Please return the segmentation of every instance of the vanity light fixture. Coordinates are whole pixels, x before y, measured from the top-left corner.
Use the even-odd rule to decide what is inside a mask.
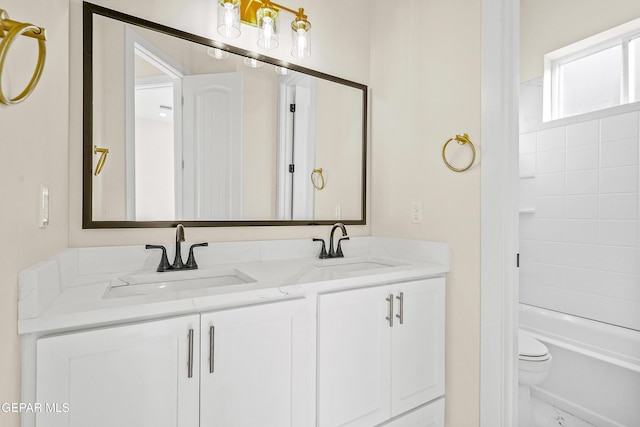
[[[258,46],[265,49],[275,49],[279,44],[279,37],[278,32],[279,28],[278,21],[280,11],[287,11],[295,16],[291,23],[292,37],[292,56],[299,58],[305,58],[310,56],[310,33],[311,25],[304,13],[304,9],[300,8],[296,11],[268,0],[218,0],[218,33],[227,38],[237,38],[240,34],[240,22],[258,27]]]

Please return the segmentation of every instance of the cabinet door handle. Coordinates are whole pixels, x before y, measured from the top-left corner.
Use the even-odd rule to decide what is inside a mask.
[[[394,298],[393,294],[390,294],[386,299],[387,302],[388,300],[389,306],[388,304],[389,316],[385,319],[388,320],[390,328],[391,327],[393,327],[393,319],[394,317],[393,312]]]
[[[194,331],[193,329],[189,329],[188,341],[188,378],[192,378],[193,376],[193,357],[194,335]]]
[[[215,327],[211,326],[209,331],[210,339],[210,346],[209,367],[209,371],[210,373],[214,373],[214,357],[215,335]]]
[[[403,303],[404,301],[403,292],[400,292],[398,297],[396,297],[399,301],[399,314],[395,316],[398,318],[401,325],[403,324],[404,315],[403,314]]]

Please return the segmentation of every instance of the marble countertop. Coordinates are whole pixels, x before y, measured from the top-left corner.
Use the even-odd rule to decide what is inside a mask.
[[[198,253],[199,269],[158,273],[154,271],[159,256],[138,247],[72,249],[22,272],[19,279],[20,292],[18,329],[20,334],[58,332],[193,313],[199,313],[223,308],[306,296],[314,294],[444,275],[449,269],[449,250],[446,244],[431,242],[365,237],[345,246],[345,258],[320,260],[315,257],[317,247],[308,241],[237,242],[216,244]],[[244,283],[208,286],[205,281],[218,276],[240,277]],[[140,286],[142,295],[128,295],[131,286]]]

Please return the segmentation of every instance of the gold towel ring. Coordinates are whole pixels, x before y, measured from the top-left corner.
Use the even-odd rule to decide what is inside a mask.
[[[29,96],[33,91],[38,83],[43,71],[46,55],[46,40],[45,29],[28,23],[21,23],[8,19],[8,13],[0,8],[0,37],[2,40],[0,43],[0,103],[7,105],[13,105],[21,102]],[[24,90],[14,98],[7,98],[3,93],[1,80],[2,72],[5,60],[10,47],[16,37],[22,35],[38,39],[38,58],[35,70],[29,82]]]
[[[325,185],[325,180],[323,174],[323,169],[321,168],[317,168],[319,169],[314,169],[311,175],[311,180],[312,184],[317,190],[321,190],[324,189]],[[317,183],[317,180],[313,178],[315,177],[313,176],[317,174],[319,177],[321,182],[319,186]]]
[[[96,167],[94,174],[96,176],[101,173],[102,170],[106,161],[107,156],[109,152],[109,150],[105,148],[100,148],[94,145],[94,155],[100,153],[100,156],[97,162]]]
[[[442,157],[444,162],[448,168],[455,172],[462,172],[468,170],[473,164],[475,160],[476,156],[476,152],[475,148],[473,144],[466,133],[462,135],[456,135],[455,138],[451,138],[445,142],[442,151]],[[470,163],[466,167],[462,168],[457,168],[453,166],[448,162],[446,158],[445,152],[447,145],[453,140],[457,141],[459,145],[468,144],[472,151],[472,159]]]

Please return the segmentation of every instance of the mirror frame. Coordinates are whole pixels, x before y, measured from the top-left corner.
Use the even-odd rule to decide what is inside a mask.
[[[366,220],[368,113],[368,87],[364,85],[242,49],[143,19],[87,2],[83,2],[83,172],[82,229],[123,228],[167,228],[174,227],[179,223],[191,227],[226,227],[249,226],[292,226],[331,225],[337,222],[341,222],[347,225],[366,225]],[[353,220],[280,220],[184,220],[134,221],[121,220],[95,221],[92,217],[93,209],[92,202],[93,172],[93,15],[98,15],[113,19],[206,46],[217,48],[239,55],[256,59],[267,64],[278,66],[361,90],[363,95],[362,124],[362,157],[361,218]]]

